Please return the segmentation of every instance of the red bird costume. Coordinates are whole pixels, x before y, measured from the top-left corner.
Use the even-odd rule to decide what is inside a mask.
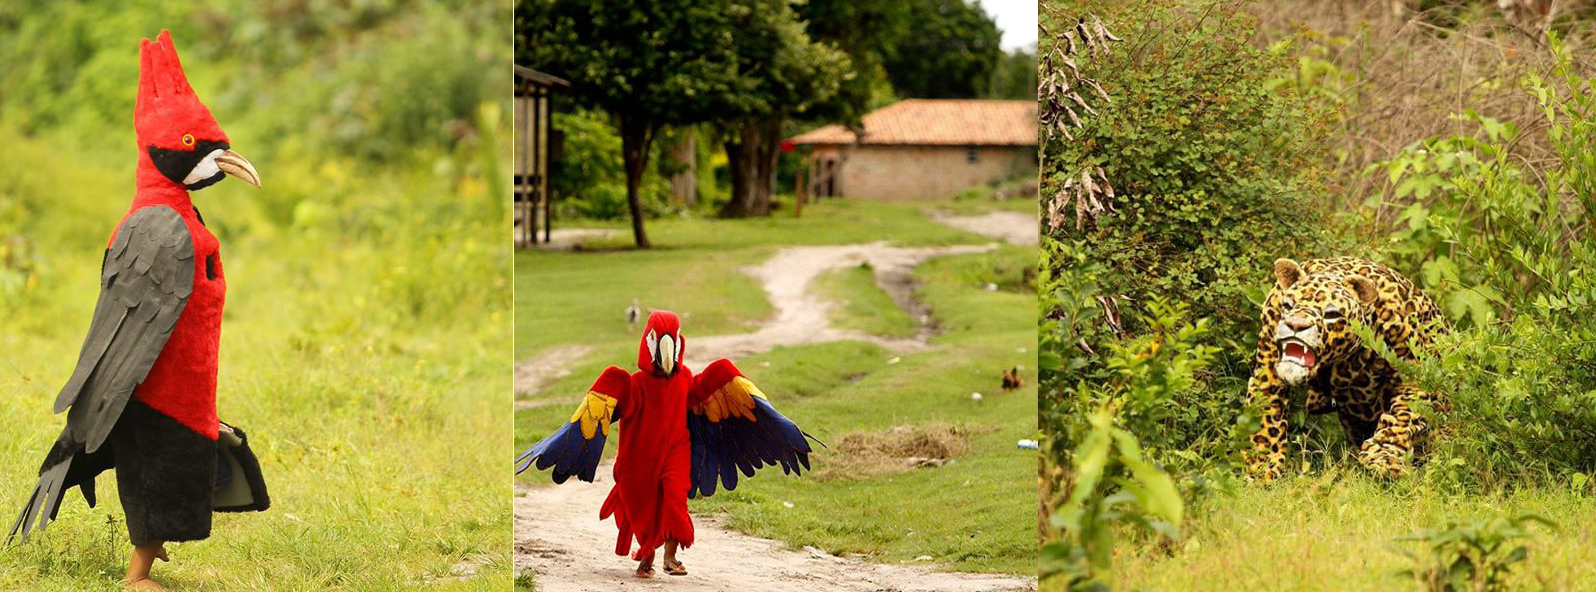
[[[553,481],[561,484],[573,475],[590,483],[594,478],[611,422],[619,420],[626,436],[620,439],[613,472],[615,484],[600,511],[600,520],[613,515],[619,530],[615,554],[627,555],[634,541],[639,545],[632,558],[646,560],[668,540],[689,548],[694,536],[686,502],[689,497],[713,495],[719,482],[728,490],[736,488],[739,470],[747,477],[765,465],[781,465],[785,473],[799,474],[809,467],[809,436],[771,406],[762,393],[729,361],[720,358],[696,375],[680,364],[684,347],[678,316],[668,311],[654,311],[649,317],[639,349],[638,372],[629,374],[619,367],[608,367],[599,377],[570,421],[519,456],[517,474],[535,464],[540,469],[553,468]]]
[[[228,138],[189,85],[168,32],[163,30],[154,42],[144,39],[140,46],[140,76],[134,123],[139,147],[135,197],[110,239],[102,266],[101,293],[75,370],[55,402],[56,413],[70,409],[66,426],[41,467],[39,483],[10,533],[26,535],[35,523],[41,531],[57,513],[65,490],[78,485],[91,507],[95,504],[94,479],[100,472],[115,467],[131,542],[196,540],[209,536],[212,509],[227,511],[261,510],[269,503],[252,454],[240,459],[229,449],[218,464],[219,423],[216,408],[217,363],[225,284],[218,243],[191,202],[190,192],[212,185],[231,174],[259,187],[259,176],[245,158],[230,150]],[[215,505],[217,494],[248,478],[249,501],[241,505]],[[242,446],[243,432],[231,429],[224,439],[232,446]]]

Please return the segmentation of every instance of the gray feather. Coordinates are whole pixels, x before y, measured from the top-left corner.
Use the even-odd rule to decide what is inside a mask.
[[[195,270],[193,241],[185,221],[174,209],[166,206],[149,206],[132,213],[119,229],[102,266],[101,292],[75,371],[55,401],[55,412],[68,411],[68,428],[90,453],[95,452],[110,433],[134,389],[143,381],[171,334],[193,288]]]

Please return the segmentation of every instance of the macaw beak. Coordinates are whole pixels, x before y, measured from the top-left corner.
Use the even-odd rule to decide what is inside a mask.
[[[669,335],[665,335],[659,338],[658,351],[658,363],[661,369],[666,375],[670,375],[674,373],[676,358],[676,347],[675,340]]]
[[[225,150],[223,154],[215,158],[215,163],[222,172],[241,179],[259,188],[261,184],[259,176],[252,164],[241,155],[231,150]]]

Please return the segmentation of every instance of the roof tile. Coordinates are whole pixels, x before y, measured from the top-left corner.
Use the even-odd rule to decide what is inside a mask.
[[[986,145],[1037,146],[1036,103],[1031,101],[954,99],[906,99],[871,112],[863,117],[863,144],[916,145]],[[855,144],[855,134],[842,125],[830,124],[789,139],[795,144]]]

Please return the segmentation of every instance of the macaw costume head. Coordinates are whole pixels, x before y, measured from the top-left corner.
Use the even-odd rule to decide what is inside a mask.
[[[650,372],[655,376],[662,377],[674,376],[680,369],[684,346],[684,342],[680,332],[680,320],[675,313],[663,310],[657,310],[650,313],[639,349],[638,366],[640,370]]]
[[[139,185],[157,188],[177,186],[190,192],[212,185],[230,174],[259,187],[259,177],[253,166],[242,156],[230,150],[229,139],[204,104],[198,98],[189,84],[168,31],[163,29],[154,42],[144,38],[140,45],[140,79],[135,112],[135,127],[141,152],[138,170]]]

